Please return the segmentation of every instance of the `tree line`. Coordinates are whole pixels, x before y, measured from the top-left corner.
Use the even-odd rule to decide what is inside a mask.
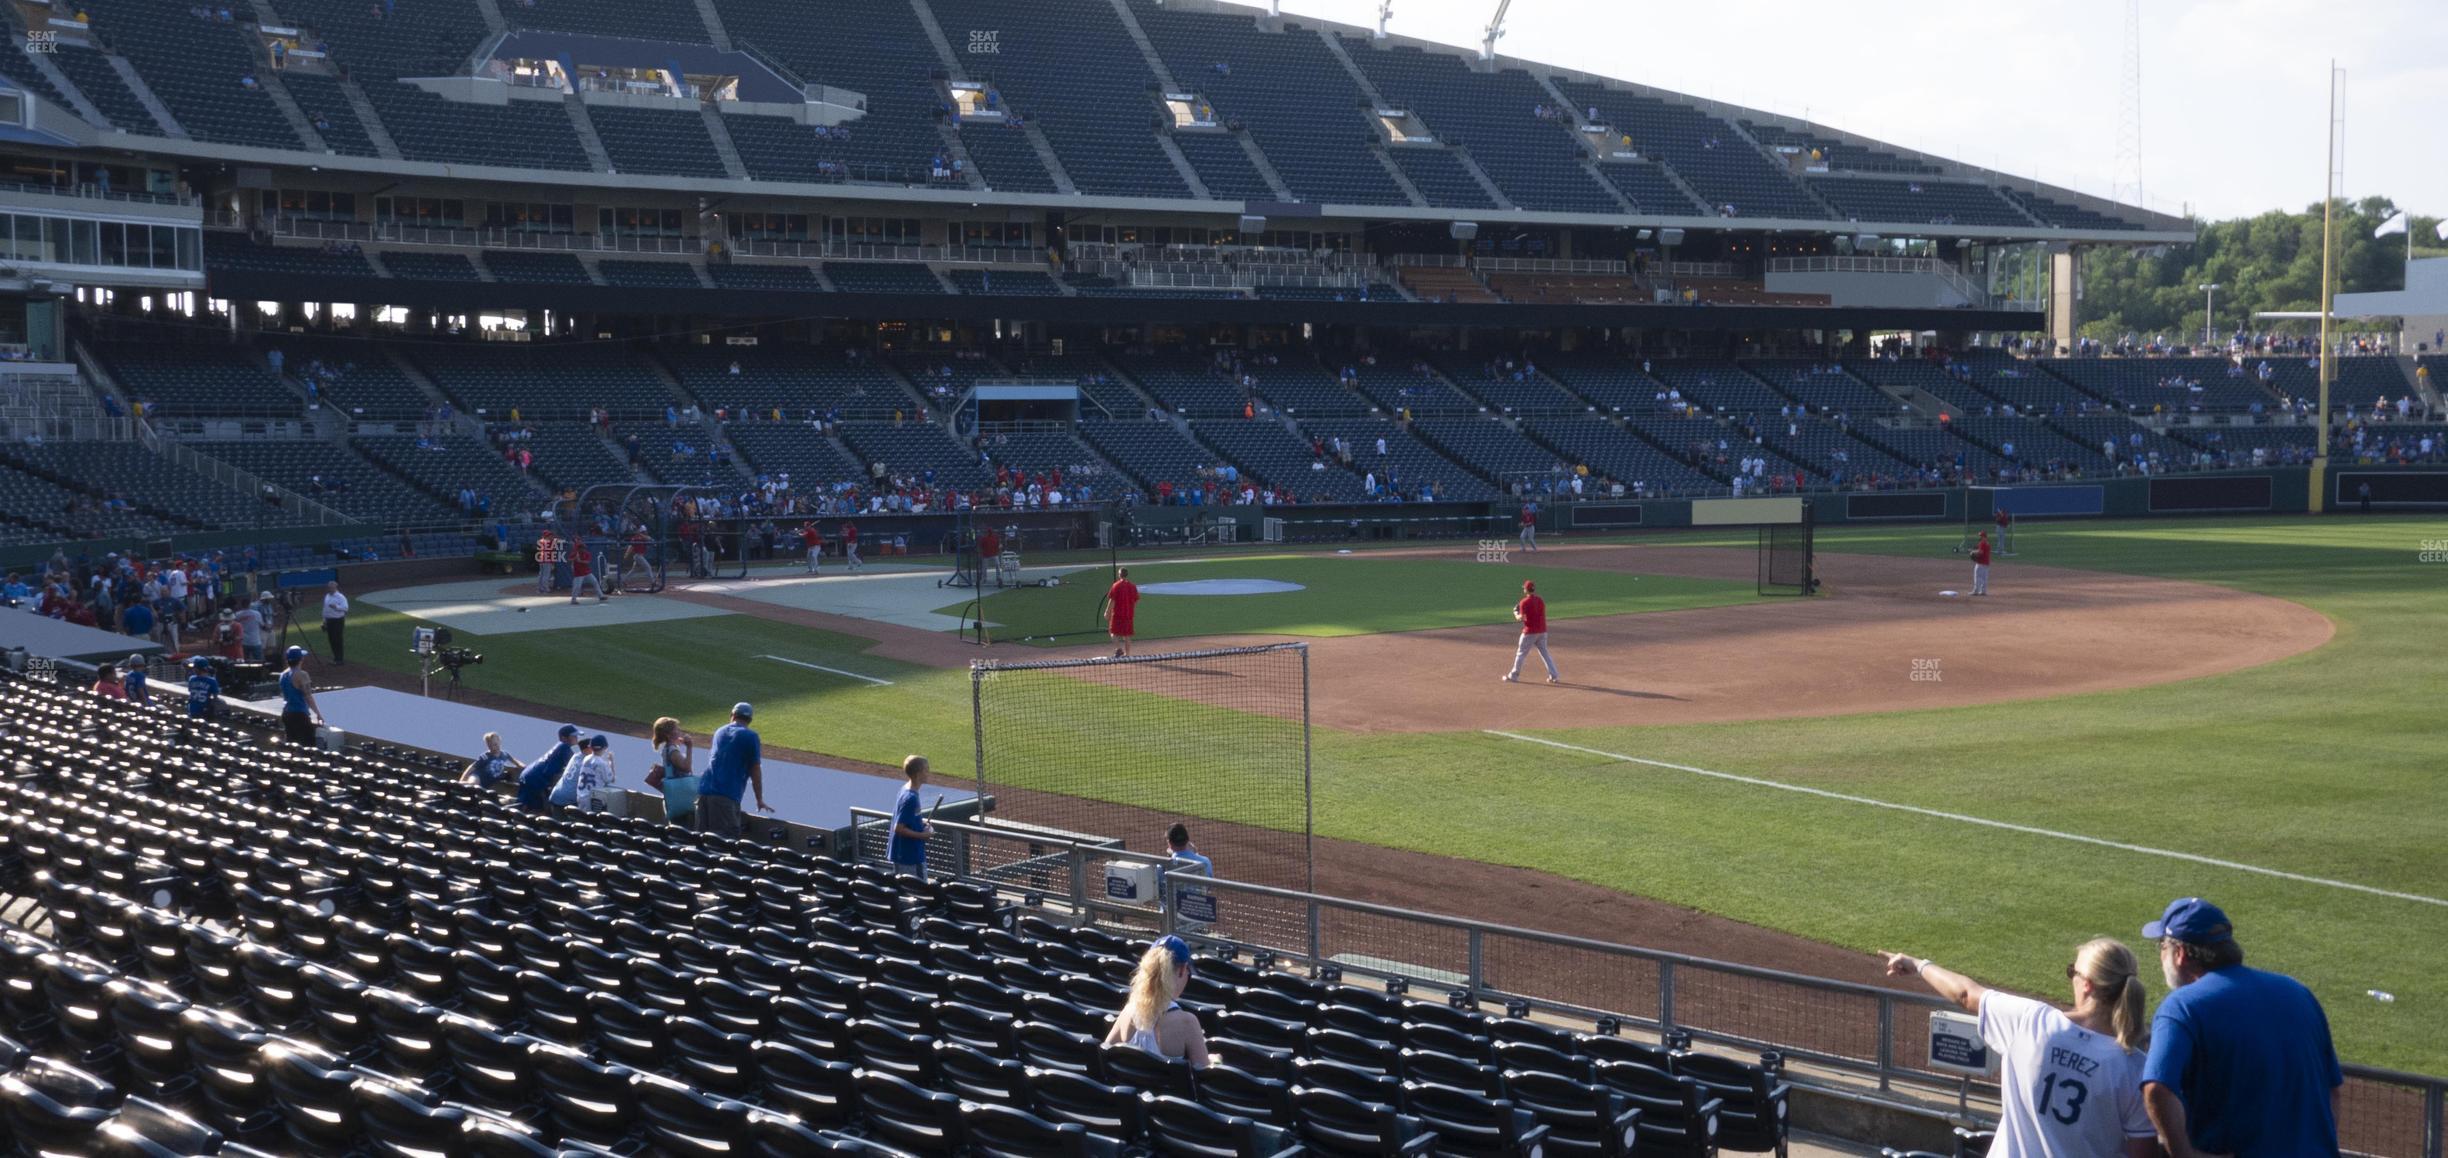
[[[2321,206],[2317,202],[2302,211],[2273,210],[2249,218],[2194,222],[2198,240],[2188,244],[2142,248],[2099,248],[2086,251],[2082,261],[2081,335],[2113,343],[2128,333],[2147,339],[2158,333],[2172,342],[2198,342],[2205,329],[2205,284],[2217,283],[2214,331],[2222,340],[2242,328],[2250,332],[2305,333],[2317,328],[2316,321],[2254,321],[2252,314],[2262,311],[2318,311],[2321,265]],[[2337,293],[2392,291],[2404,288],[2407,237],[2395,235],[2374,239],[2373,232],[2400,209],[2391,199],[2378,196],[2336,203]],[[2440,218],[2416,215],[2411,219],[2416,256],[2441,256],[2436,230]],[[2341,321],[2336,325],[2349,330],[2394,330],[2394,323]]]

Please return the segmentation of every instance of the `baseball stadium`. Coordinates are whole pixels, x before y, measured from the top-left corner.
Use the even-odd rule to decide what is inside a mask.
[[[2296,287],[2219,316],[2182,264],[2236,243],[2213,223],[1768,112],[1496,52],[1507,6],[1474,49],[1405,35],[1390,4],[1369,25],[1207,0],[710,0],[17,0],[0,58],[0,213],[17,222],[0,278],[0,1147],[25,1155],[1586,1156],[2448,1154],[2448,804],[2437,788],[2437,690],[2448,678],[2448,426],[2432,375],[2447,372],[2448,224],[2333,191],[2304,221]],[[2140,332],[2125,280],[2147,263],[2200,336]]]

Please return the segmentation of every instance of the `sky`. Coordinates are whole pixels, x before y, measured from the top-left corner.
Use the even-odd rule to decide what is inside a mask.
[[[1499,53],[1810,120],[1886,142],[2106,197],[2114,186],[2124,0],[1710,0],[1700,3],[1633,3],[1628,0],[1512,0]],[[2329,57],[2346,69],[2344,193],[2351,198],[2384,194],[2424,215],[2448,214],[2448,6],[2425,0],[2143,0],[2141,121],[2143,201],[2151,209],[2218,219],[2318,205],[2323,185]],[[1476,48],[1497,0],[1394,0],[1393,33]],[[1284,0],[1285,12],[1374,27],[1379,0]]]

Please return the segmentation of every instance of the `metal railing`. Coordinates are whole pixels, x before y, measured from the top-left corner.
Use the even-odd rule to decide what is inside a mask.
[[[1198,943],[1262,952],[1305,966],[1333,966],[1345,974],[1459,991],[1508,1008],[1690,1035],[1693,1040],[1744,1050],[1777,1050],[1790,1059],[1875,1080],[1882,1093],[1907,1088],[1930,1096],[1995,1098],[1995,1085],[1937,1071],[1923,1061],[1930,1013],[1953,1007],[1936,996],[1175,871],[1164,871],[1153,899],[1106,897],[1104,875],[1091,867],[1113,861],[1177,871],[1188,866],[1164,856],[1136,853],[1093,837],[1007,825],[937,820],[928,855],[931,875],[968,878],[1059,899],[1087,920],[1117,919],[1124,927],[1176,934]],[[2349,1064],[2340,1098],[2341,1140],[2349,1153],[2415,1158],[2441,1158],[2448,1137],[2448,1079]],[[883,861],[890,815],[854,807],[853,859]],[[1808,1074],[1788,1073],[1789,1080],[1811,1085]]]
[[[1474,266],[1483,273],[1510,272],[1629,276],[1628,264],[1620,260],[1483,257],[1475,261]]]
[[[1142,930],[1153,930],[1163,917],[1155,890],[1144,896],[1118,896],[1109,891],[1102,866],[1114,862],[1157,871],[1169,878],[1198,878],[1196,864],[1166,855],[1133,852],[1114,840],[1004,823],[931,819],[927,822],[937,835],[928,842],[929,875],[962,878],[1058,900],[1074,911]],[[853,806],[850,859],[886,863],[893,814]]]

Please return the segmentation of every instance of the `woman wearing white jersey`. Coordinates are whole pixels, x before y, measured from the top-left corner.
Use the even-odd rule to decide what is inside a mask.
[[[2149,1037],[2144,988],[2133,952],[2114,938],[2097,938],[2081,946],[2066,969],[2073,998],[2073,1009],[2064,1012],[2045,1002],[1988,989],[1962,975],[1905,954],[1882,953],[1889,976],[1919,976],[1938,994],[1978,1017],[1980,1037],[1999,1060],[2002,1113],[1990,1158],[2147,1158],[2160,1153],[2141,1095],[2141,1071]]]
[[[1161,1058],[1185,1058],[1193,1069],[1205,1069],[1210,1060],[1206,1037],[1196,1016],[1180,1007],[1177,1000],[1189,980],[1191,956],[1187,943],[1169,934],[1152,942],[1135,969],[1127,999],[1105,1040],[1106,1044],[1130,1044]]]

